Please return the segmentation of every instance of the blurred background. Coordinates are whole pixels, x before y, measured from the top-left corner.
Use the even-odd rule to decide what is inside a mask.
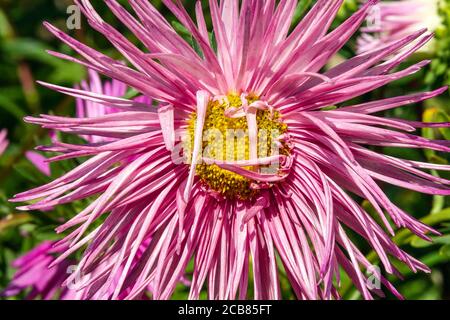
[[[42,22],[47,20],[89,45],[113,57],[121,58],[103,36],[92,31],[85,20],[81,19],[81,29],[71,31],[66,28],[67,8],[74,3],[69,0],[0,0],[0,129],[7,129],[10,145],[0,159],[0,292],[7,286],[16,271],[12,265],[14,260],[46,240],[58,240],[61,236],[54,233],[54,228],[84,207],[85,203],[63,206],[48,212],[20,213],[8,201],[14,194],[47,182],[73,167],[74,163],[70,161],[52,164],[50,176],[40,171],[25,155],[36,146],[50,143],[49,133],[37,127],[23,123],[23,116],[45,113],[61,115],[73,115],[75,110],[74,99],[38,86],[36,79],[65,86],[71,87],[86,78],[86,70],[78,65],[55,58],[47,54],[46,49],[72,54],[70,50],[54,38],[42,27]],[[431,267],[431,274],[413,274],[400,264],[399,268],[404,274],[405,280],[391,279],[406,299],[450,299],[450,200],[443,197],[425,195],[384,185],[384,189],[393,201],[412,215],[437,228],[444,235],[430,244],[425,242],[405,231],[400,231],[395,239],[405,250]],[[434,58],[433,64],[421,73],[389,85],[358,99],[364,101],[438,88],[447,82],[449,51],[436,49],[434,53],[425,53],[413,59]],[[426,121],[449,121],[450,100],[448,92],[442,96],[422,104],[404,107],[388,113],[387,116]],[[432,151],[387,149],[383,152],[409,159],[448,164],[449,157]],[[100,14],[130,39],[135,39],[98,0]],[[339,14],[335,26],[358,8],[357,1],[347,1]],[[347,299],[360,299],[359,295],[344,276],[341,292]],[[450,139],[450,132],[445,129],[418,132],[427,138]],[[355,54],[355,37],[335,59],[335,63]],[[295,16],[299,21],[314,0],[302,0]],[[283,279],[283,296],[289,300],[294,297],[287,281]],[[187,288],[180,285],[175,299],[187,298]],[[159,1],[150,1],[172,20]],[[445,35],[438,34],[439,41],[449,43],[450,33]],[[373,263],[377,262],[375,257],[367,247],[365,251]],[[20,299],[26,297],[25,291],[8,299]],[[195,1],[184,1],[192,13]],[[369,210],[373,209],[366,203],[362,203]]]

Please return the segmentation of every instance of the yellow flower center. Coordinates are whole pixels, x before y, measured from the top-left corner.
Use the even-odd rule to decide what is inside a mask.
[[[230,94],[226,98],[210,102],[207,108],[203,131],[201,156],[204,158],[230,162],[249,160],[251,152],[250,147],[249,128],[245,114],[233,117],[226,113],[233,111],[242,110],[243,102],[241,96]],[[248,200],[258,194],[259,189],[255,187],[258,183],[236,173],[223,169],[219,165],[200,162],[196,168],[196,174],[206,189],[228,199]],[[282,122],[280,113],[267,108],[256,111],[258,159],[278,155],[286,155],[290,152],[283,142],[277,143],[277,138],[287,132],[287,125]],[[194,143],[197,118],[197,114],[193,113],[188,123],[188,136],[186,150],[191,150]],[[267,165],[255,167],[243,167],[247,170],[269,173],[274,169]],[[256,96],[249,95],[245,97],[248,106],[259,100]],[[188,151],[187,156],[192,156],[192,152]]]

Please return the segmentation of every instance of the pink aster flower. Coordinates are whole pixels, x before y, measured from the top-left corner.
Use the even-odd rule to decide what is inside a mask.
[[[115,97],[124,97],[127,91],[127,86],[123,83],[119,81],[115,80],[104,82],[101,79],[99,74],[92,70],[88,70],[89,77],[89,81],[83,81],[80,86],[83,90]],[[82,118],[98,117],[101,116],[118,112],[121,110],[119,109],[106,106],[90,101],[85,101],[79,98],[76,101],[76,111],[77,117]]]
[[[36,299],[51,300],[57,298],[61,300],[89,300],[102,298],[96,296],[97,292],[92,292],[92,288],[86,288],[85,284],[89,280],[88,276],[82,274],[77,266],[77,262],[73,259],[65,257],[63,259],[57,258],[68,249],[57,242],[45,241],[21,257],[15,260],[12,265],[17,271],[12,280],[4,291],[0,292],[0,296],[7,297],[11,297],[16,296],[22,293],[26,293],[26,300],[32,300]],[[145,243],[138,252],[136,259],[140,259],[145,246]],[[140,299],[146,299],[144,291]],[[69,275],[72,275],[70,281],[67,281]],[[151,292],[151,286],[146,289]]]
[[[49,265],[55,260],[55,255],[64,252],[66,248],[54,247],[55,242],[47,241],[39,245],[23,256],[13,262],[13,266],[17,271],[12,281],[1,295],[8,297],[15,296],[26,291],[26,300],[32,300],[38,298],[45,300],[55,299],[57,295],[60,299],[70,299],[73,294],[68,288],[62,285],[64,281],[69,275],[69,268],[73,261],[66,259],[59,264],[50,268]]]
[[[46,83],[42,84],[57,91],[105,106],[121,109],[119,113],[83,118],[69,118],[54,116],[29,117],[25,121],[67,133],[108,138],[113,140],[76,145],[58,142],[40,149],[60,153],[53,161],[83,157],[88,159],[70,172],[48,184],[15,196],[15,202],[34,201],[21,210],[42,209],[94,196],[95,200],[70,221],[58,228],[58,232],[72,230],[63,242],[71,247],[60,259],[86,246],[78,268],[91,279],[84,286],[100,299],[138,299],[150,284],[154,299],[169,299],[191,262],[193,266],[189,298],[198,299],[203,288],[207,288],[210,299],[254,298],[259,299],[280,299],[279,269],[281,264],[298,299],[339,299],[340,270],[346,272],[367,300],[384,293],[382,288],[373,288],[364,271],[374,269],[345,231],[351,229],[365,239],[378,255],[385,273],[399,275],[389,256],[394,257],[415,271],[429,271],[426,266],[403,251],[391,240],[395,227],[408,229],[426,240],[432,229],[417,221],[389,200],[379,183],[386,183],[429,194],[449,195],[449,181],[432,175],[427,170],[450,170],[450,167],[399,159],[376,152],[370,146],[389,146],[449,151],[449,142],[428,140],[413,134],[417,128],[448,126],[448,124],[424,123],[378,117],[377,113],[437,96],[447,88],[342,107],[342,103],[418,71],[430,61],[424,61],[402,70],[394,71],[399,64],[433,37],[424,30],[418,30],[394,42],[348,60],[326,72],[320,71],[357,31],[376,1],[370,1],[332,32],[328,30],[343,0],[319,0],[301,22],[290,32],[297,1],[281,0],[209,1],[216,46],[212,44],[200,1],[196,5],[196,22],[179,1],[162,1],[192,35],[198,51],[180,37],[162,15],[146,0],[129,0],[133,15],[114,0],[104,1],[117,18],[131,30],[146,49],[139,49],[99,16],[88,0],[78,0],[78,4],[93,28],[106,36],[130,64],[125,65],[81,43],[46,23],[52,33],[80,54],[80,59],[52,52],[56,56],[76,62],[134,88],[156,102],[151,105],[88,90],[66,88]],[[352,196],[368,199],[380,219],[380,225]],[[386,279],[378,274],[380,283],[396,295],[401,296]],[[248,285],[253,285],[254,296],[249,296]]]
[[[102,94],[115,97],[124,97],[127,91],[127,85],[117,80],[113,80],[110,82],[105,82],[103,83],[98,73],[92,70],[89,70],[89,81],[83,81],[80,86],[83,90],[98,94]],[[98,117],[119,112],[120,109],[109,106],[103,105],[100,103],[93,101],[86,101],[80,98],[76,98],[76,116],[79,118],[87,118]],[[88,135],[83,137],[91,143],[101,142],[105,139],[98,136]]]
[[[85,91],[108,96],[120,98],[124,97],[126,94],[128,89],[127,85],[114,79],[111,81],[102,81],[98,72],[92,70],[88,70],[89,77],[89,81],[83,81],[80,85],[76,87],[77,89],[81,88]],[[76,116],[79,118],[94,118],[116,113],[123,111],[119,108],[105,105],[97,101],[85,100],[77,97],[76,102]],[[111,141],[111,139],[99,136],[91,135],[84,136],[84,138],[92,143]],[[145,104],[150,104],[153,102],[146,97],[141,95],[134,99],[136,101]]]
[[[368,25],[362,29],[363,34],[358,38],[358,52],[361,53],[369,51],[381,46],[401,39],[415,31],[426,28],[433,33],[441,23],[441,19],[438,12],[438,7],[440,0],[402,0],[400,1],[381,1],[378,5],[374,6],[367,20]],[[422,50],[429,46],[424,46]]]

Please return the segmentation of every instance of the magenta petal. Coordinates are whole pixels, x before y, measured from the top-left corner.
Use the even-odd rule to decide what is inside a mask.
[[[51,176],[50,166],[49,165],[46,158],[43,156],[35,152],[29,151],[27,153],[26,151],[26,156],[29,161],[32,162],[37,169],[47,176]]]

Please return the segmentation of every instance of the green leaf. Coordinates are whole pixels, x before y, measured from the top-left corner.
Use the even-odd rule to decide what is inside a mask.
[[[20,121],[22,121],[22,120],[26,114],[25,113],[21,108],[21,107],[14,102],[9,96],[5,95],[0,92],[0,108],[4,110],[12,115]]]
[[[416,248],[424,248],[429,247],[433,245],[435,245],[431,242],[425,241],[425,240],[415,236],[411,238],[410,242],[411,246],[412,246]]]
[[[199,44],[198,43],[194,38],[190,32],[180,23],[177,21],[172,21],[172,25],[176,32],[185,40],[186,40],[199,56],[203,58],[204,56]],[[213,41],[211,37],[213,33],[210,33],[210,38],[212,44],[212,40]]]
[[[21,225],[26,223],[32,220],[32,218],[29,214],[25,213],[20,213],[22,214],[13,214],[9,216],[5,219],[0,220],[0,234],[6,230],[10,228],[14,228]]]
[[[433,237],[433,242],[429,242],[419,237],[415,236],[412,237],[410,243],[413,247],[418,248],[422,248],[429,247],[438,244],[450,245],[450,235],[444,235],[446,236],[437,237]]]
[[[3,10],[0,9],[0,37],[3,38],[9,38],[13,36],[13,31],[11,26]]]
[[[450,244],[449,244],[442,246],[440,249],[439,254],[449,259],[450,259]]]
[[[54,83],[68,83],[72,84],[81,82],[82,80],[86,78],[86,72],[85,68],[78,64],[62,60],[57,60],[54,64],[54,69],[52,73],[51,73],[46,81]]]
[[[14,171],[24,178],[27,181],[37,185],[42,184],[48,183],[48,180],[46,176],[41,172],[31,163],[26,160],[22,161],[21,161],[13,166]]]
[[[54,65],[57,63],[58,59],[50,55],[46,51],[47,47],[40,42],[36,41],[32,39],[24,38],[16,38],[14,39],[5,41],[1,46],[4,52],[9,55],[13,59],[18,61],[21,60],[29,60],[42,62],[49,65]]]
[[[295,11],[294,17],[293,20],[293,26],[296,26],[303,18],[312,4],[312,0],[303,0],[299,2]]]
[[[410,281],[403,282],[401,285],[401,290],[404,294],[406,299],[411,300],[438,300],[441,294],[441,290],[442,285],[434,282],[428,277],[420,277],[415,279],[410,279]]]
[[[40,42],[26,38],[19,38],[15,39],[9,40],[1,44],[1,49],[12,59],[16,61],[25,60],[39,62],[54,68],[53,72],[48,76],[47,81],[57,83],[77,83],[85,78],[85,68],[78,64],[59,59],[47,53],[47,47]]]
[[[172,25],[175,31],[184,39],[190,43],[191,43],[192,37],[192,35],[180,22],[176,21],[172,21]]]
[[[140,93],[140,92],[135,89],[132,88],[128,90],[124,97],[125,99],[129,99],[130,100],[137,97]]]

